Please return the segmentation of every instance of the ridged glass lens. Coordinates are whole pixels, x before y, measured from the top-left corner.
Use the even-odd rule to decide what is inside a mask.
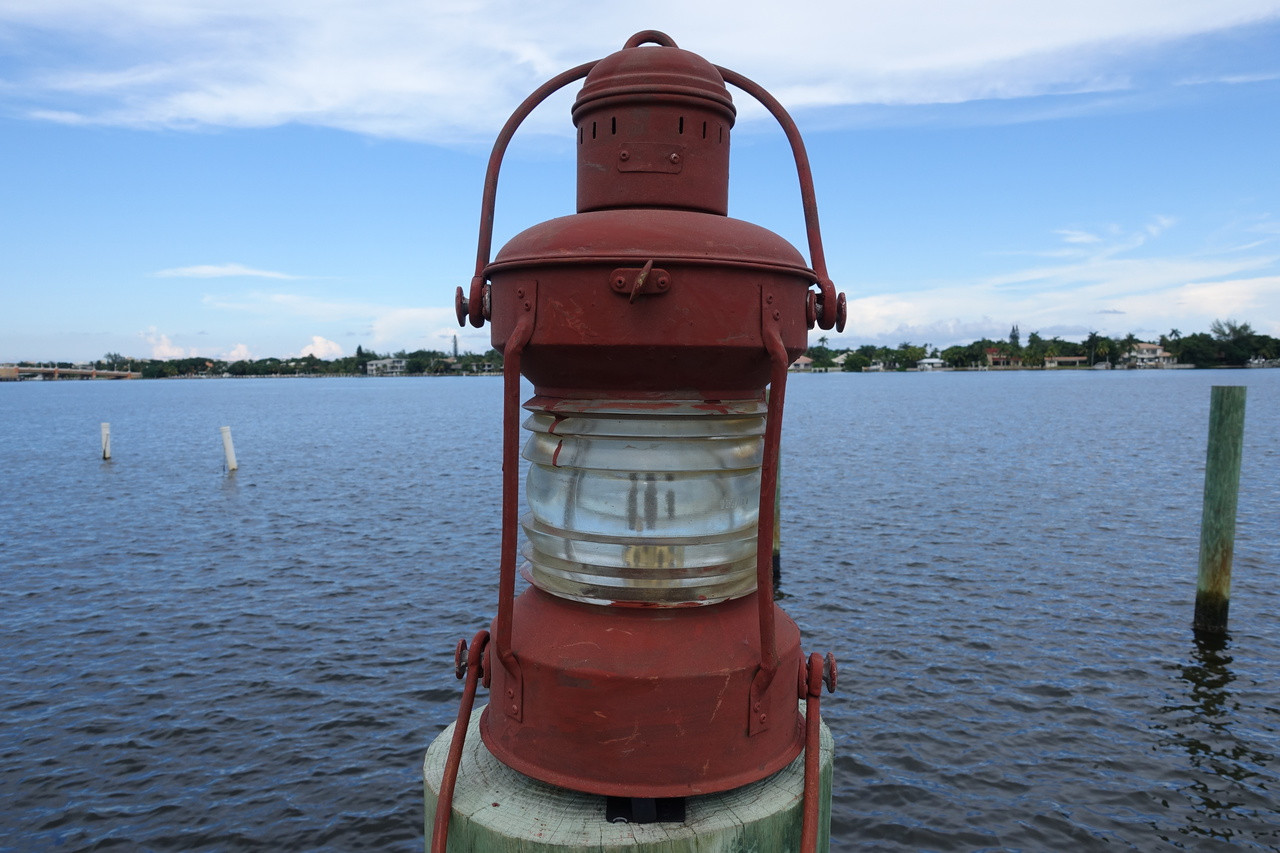
[[[526,535],[524,575],[536,586],[562,597],[595,603],[678,606],[711,603],[747,594],[755,589],[756,538],[765,411],[763,401],[736,401],[731,403],[537,400],[525,405],[532,413],[523,426],[530,432],[523,455],[531,463],[527,483],[529,514],[522,520]]]

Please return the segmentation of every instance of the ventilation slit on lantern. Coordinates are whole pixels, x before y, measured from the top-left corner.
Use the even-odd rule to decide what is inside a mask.
[[[584,137],[583,128],[580,126],[578,129],[578,141],[579,145],[583,144]]]
[[[678,124],[678,133],[682,135],[684,132],[684,116],[680,116]]]
[[[595,139],[597,135],[597,125],[594,120],[592,123],[592,138]]]
[[[702,124],[702,138],[706,140],[707,134],[707,122],[704,121]]]
[[[523,426],[530,433],[522,455],[531,463],[527,481],[528,514],[522,520],[526,536],[522,573],[536,587],[563,598],[591,603],[669,606],[709,604],[748,594],[755,589],[756,543],[765,413],[763,401],[718,402],[713,411],[699,401],[666,402],[611,400],[551,400],[537,397],[525,405],[532,413]]]
[[[616,135],[617,131],[617,122],[616,117],[611,117],[611,134]]]

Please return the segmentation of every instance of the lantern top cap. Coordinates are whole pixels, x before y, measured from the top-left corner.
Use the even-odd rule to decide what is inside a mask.
[[[685,99],[719,111],[731,127],[736,113],[731,96],[720,73],[714,65],[699,55],[679,48],[670,36],[655,30],[644,30],[630,37],[622,49],[600,60],[587,76],[573,107],[575,124],[583,112],[595,109],[614,99],[631,102],[658,97]]]

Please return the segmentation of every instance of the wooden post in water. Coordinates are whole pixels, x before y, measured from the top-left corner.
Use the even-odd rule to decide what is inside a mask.
[[[474,710],[462,755],[452,806],[448,851],[454,853],[582,853],[602,850],[611,853],[690,853],[716,851],[759,851],[765,853],[797,851],[802,829],[804,794],[804,755],[768,778],[730,791],[686,798],[686,817],[681,823],[611,823],[606,820],[606,798],[555,787],[527,777],[501,764],[485,746],[478,731],[482,710]],[[455,722],[434,740],[426,754],[423,766],[427,853],[446,853],[432,849],[432,824]],[[834,742],[824,722],[820,730],[820,807],[817,848],[820,853],[830,850],[830,820]]]
[[[1225,633],[1227,629],[1231,576],[1242,452],[1246,391],[1245,386],[1213,386],[1211,393],[1210,418],[1207,449],[1197,589],[1193,625],[1197,632]]]
[[[110,428],[110,424],[104,421],[101,425],[101,438],[102,460],[111,460]]]
[[[231,429],[228,425],[220,427],[227,469],[229,473],[236,471],[238,467],[231,434]]]

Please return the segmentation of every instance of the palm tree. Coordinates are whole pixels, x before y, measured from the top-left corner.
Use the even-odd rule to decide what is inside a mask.
[[[1137,343],[1140,341],[1132,331],[1125,336],[1122,342],[1123,351],[1122,354],[1126,358],[1134,355]]]

